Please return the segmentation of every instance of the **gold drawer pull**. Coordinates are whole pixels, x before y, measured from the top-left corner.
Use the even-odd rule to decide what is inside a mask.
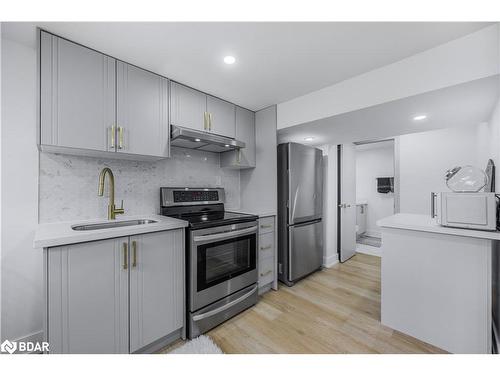
[[[264,277],[272,273],[274,271],[270,270],[264,273],[261,273],[260,276],[263,277]]]
[[[123,253],[124,259],[123,268],[124,270],[128,269],[128,252],[127,254],[128,248],[127,243],[123,243]]]
[[[272,245],[267,245],[269,246],[261,247],[260,246],[260,250],[267,250],[272,248]]]
[[[261,225],[259,226],[263,229],[272,228],[272,225]]]

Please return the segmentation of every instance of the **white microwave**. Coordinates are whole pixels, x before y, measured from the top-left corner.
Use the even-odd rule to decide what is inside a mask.
[[[495,193],[464,193],[442,192],[440,193],[431,193],[431,216],[437,219],[437,223],[444,226],[481,230],[486,230],[493,231],[497,229],[498,221],[498,207],[497,198]]]

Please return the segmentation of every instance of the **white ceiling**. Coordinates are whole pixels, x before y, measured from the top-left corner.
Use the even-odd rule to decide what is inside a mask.
[[[124,60],[251,109],[256,110],[294,98],[404,58],[488,26],[488,23],[369,23],[365,22],[299,23],[98,23],[54,23],[41,22],[37,23],[7,23],[2,25],[2,36],[35,46],[35,26],[39,26],[60,35]],[[231,66],[223,64],[222,58],[230,54],[237,58],[237,63]]]
[[[493,76],[438,90],[346,113],[284,129],[278,131],[278,143],[293,142],[315,145],[338,144],[342,143],[383,139],[400,135],[444,128],[478,125],[489,120],[495,105],[498,101],[500,75]],[[423,114],[428,116],[426,120],[419,122],[414,121],[413,116]],[[305,142],[305,137],[314,137],[312,142]]]

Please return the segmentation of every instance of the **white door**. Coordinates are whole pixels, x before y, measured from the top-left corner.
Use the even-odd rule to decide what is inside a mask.
[[[171,124],[177,126],[197,130],[208,131],[208,124],[206,120],[206,116],[207,98],[206,94],[182,85],[175,82],[171,82],[170,87],[171,91],[170,96]]]
[[[40,99],[41,144],[91,150],[108,151],[114,151],[114,136],[111,128],[115,123],[115,59],[45,32],[41,32],[40,49]]]
[[[338,160],[339,176],[338,187],[339,191],[338,200],[338,206],[340,221],[339,220],[340,230],[337,234],[340,236],[339,247],[339,256],[341,263],[355,255],[356,243],[356,162],[355,145],[351,143],[347,144],[339,145],[338,150]]]
[[[212,133],[232,138],[235,138],[236,124],[236,118],[235,105],[220,99],[207,95],[207,111],[210,117],[209,124],[209,131]]]
[[[184,318],[184,253],[183,230],[174,230],[147,234],[130,237],[131,250],[130,255],[130,351],[134,352],[177,330],[183,326]]]
[[[50,353],[92,353],[101,354],[128,353],[129,346],[128,325],[128,237],[50,248],[47,252],[47,262],[48,338],[50,345]]]
[[[168,116],[168,79],[122,62],[117,62],[117,151],[130,154],[164,157],[169,157],[168,142],[169,135]]]

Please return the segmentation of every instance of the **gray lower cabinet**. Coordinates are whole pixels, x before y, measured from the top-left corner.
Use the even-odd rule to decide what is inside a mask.
[[[61,150],[68,149],[81,149],[97,151],[114,151],[112,127],[115,123],[115,59],[45,32],[41,32],[40,37],[40,143],[42,147],[57,147]]]
[[[255,123],[255,113],[249,110],[240,107],[236,107],[236,139],[245,142],[245,148],[238,150],[225,152],[220,155],[220,166],[226,168],[241,169],[254,168],[256,165],[256,146]]]
[[[117,152],[129,154],[169,157],[168,94],[168,79],[123,62],[117,61],[117,68]]]
[[[258,281],[259,289],[259,294],[262,294],[268,291],[272,288],[277,290],[277,261],[275,221],[275,215],[263,216],[259,218],[259,253],[258,257],[259,261],[258,272],[259,277]]]
[[[183,230],[168,232],[160,232],[130,237],[131,255],[130,284],[130,351],[134,352],[154,342],[183,327],[184,283],[184,261]]]
[[[184,260],[183,229],[144,234],[139,236],[117,238],[45,249],[46,277],[46,296],[47,310],[45,335],[50,345],[50,353],[125,353],[134,352],[156,343],[167,336],[179,337],[183,327],[184,303]]]

